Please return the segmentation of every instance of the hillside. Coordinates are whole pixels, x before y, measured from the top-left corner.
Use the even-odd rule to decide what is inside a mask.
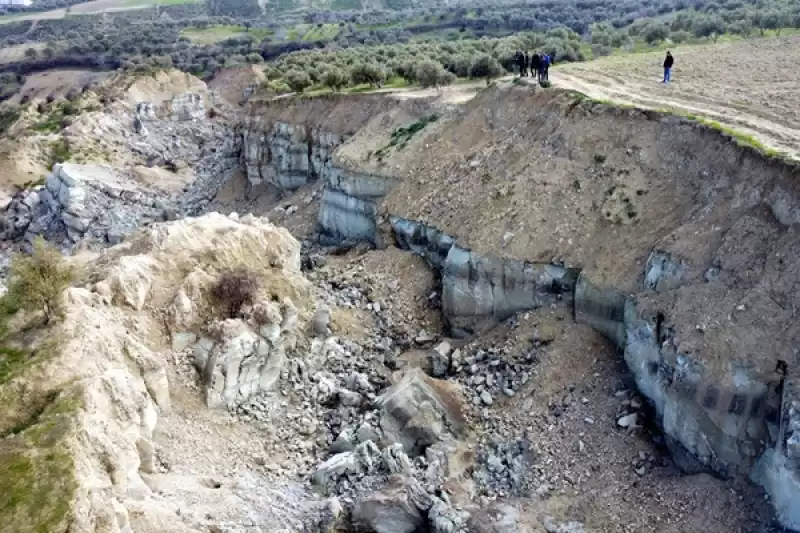
[[[215,84],[175,70],[109,76],[73,100],[28,105],[11,125],[3,149],[12,166],[16,185],[28,171],[35,180],[13,190],[3,213],[2,272],[11,292],[0,300],[0,404],[0,487],[0,521],[9,533],[348,533],[519,533],[746,533],[800,529],[800,483],[798,341],[800,184],[797,164],[763,153],[710,125],[678,115],[596,101],[580,93],[505,79],[446,88],[276,97],[262,92],[239,106],[259,72],[228,68]],[[68,256],[58,260],[75,268],[62,295],[63,314],[44,324],[41,306],[19,296],[21,256],[41,236]],[[558,83],[591,83],[591,71],[570,67],[552,74]],[[681,85],[676,73],[676,91],[686,103],[701,86]],[[769,119],[769,110],[754,105],[753,115]]]

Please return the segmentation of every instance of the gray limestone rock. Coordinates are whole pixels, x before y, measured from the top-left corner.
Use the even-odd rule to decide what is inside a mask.
[[[472,513],[467,523],[467,531],[470,533],[522,533],[519,524],[519,514],[514,508],[503,504],[494,503],[489,506],[478,510]]]
[[[465,429],[467,421],[464,417],[462,400],[454,383],[436,380],[426,375],[419,369],[410,369],[397,384],[386,390],[376,401],[381,413],[381,427],[386,438],[393,442],[400,442],[408,454],[414,456],[424,453],[425,448],[439,441],[447,431],[453,431],[460,435]]]
[[[387,487],[372,494],[357,502],[353,510],[353,522],[367,528],[376,533],[413,533],[424,525],[426,513],[418,507],[418,499],[421,489],[414,487],[414,483],[401,477],[397,476],[391,479]]]
[[[373,426],[365,422],[360,426],[356,432],[356,438],[360,444],[367,441],[372,441],[378,443],[380,439],[380,435]]]
[[[256,394],[268,391],[277,383],[285,362],[285,348],[279,343],[274,345],[259,335],[250,325],[239,319],[229,319],[218,324],[220,342],[216,343],[207,356],[199,357],[196,351],[195,359],[196,363],[204,360],[205,364],[201,372],[206,390],[206,402],[209,408],[226,407],[231,410],[236,404],[245,400]]]
[[[559,523],[549,517],[545,517],[543,524],[547,533],[586,533],[582,523],[574,521]]]
[[[322,307],[317,309],[312,320],[311,325],[313,334],[319,336],[324,336],[328,334],[328,328],[330,321],[330,311],[326,308]]]

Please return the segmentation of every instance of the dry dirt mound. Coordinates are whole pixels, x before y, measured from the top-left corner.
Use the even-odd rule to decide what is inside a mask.
[[[221,375],[196,385],[190,354],[179,349],[193,334],[202,335],[214,312],[209,292],[220,271],[244,264],[262,280],[255,302],[268,302],[267,323],[291,306],[295,319],[270,333],[272,350],[279,350],[288,334],[302,341],[312,305],[309,285],[300,272],[299,245],[286,231],[251,217],[239,221],[218,215],[210,216],[157,226],[127,243],[101,254],[77,256],[84,282],[66,291],[66,321],[50,335],[56,342],[49,357],[40,364],[5,377],[0,389],[4,403],[1,429],[6,437],[0,445],[0,473],[9,474],[24,466],[33,473],[2,478],[13,485],[12,504],[1,508],[5,531],[44,531],[161,533],[218,530],[242,531],[251,522],[298,527],[311,497],[289,479],[278,479],[254,465],[263,455],[264,436],[222,412],[206,408],[218,394],[225,395],[228,389],[216,389]],[[49,398],[33,420],[22,417],[36,398]],[[230,367],[225,370],[226,385],[239,374]],[[246,327],[224,320],[222,329]],[[244,380],[247,357],[239,360]],[[213,354],[217,366],[227,356]],[[284,357],[273,351],[268,360]],[[213,365],[207,371],[212,377],[217,371]],[[273,302],[283,302],[278,312]]]
[[[44,100],[48,98],[63,98],[71,91],[82,91],[85,86],[100,84],[111,75],[107,73],[84,70],[68,70],[52,70],[27,76],[23,85],[19,92],[8,101],[13,104],[18,104],[22,100],[31,102]]]
[[[229,68],[222,69],[216,72],[213,78],[208,84],[209,88],[219,93],[220,97],[232,105],[236,105],[244,101],[247,92],[251,92],[259,87],[267,80],[262,68],[256,65],[251,65],[253,66]]]
[[[602,58],[596,61],[560,66],[552,70],[552,81],[556,86],[576,90],[592,97],[656,109],[673,109],[712,120],[753,137],[771,149],[784,153],[796,159],[800,158],[800,118],[795,103],[800,97],[794,66],[800,57],[800,36],[745,40],[724,44],[684,47],[673,50],[676,61],[673,74],[673,82],[666,86],[661,83],[663,53],[659,52]],[[758,76],[745,75],[742,65],[757,65]]]

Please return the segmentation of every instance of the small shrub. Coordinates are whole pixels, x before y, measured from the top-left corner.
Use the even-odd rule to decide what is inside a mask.
[[[386,78],[386,73],[378,65],[370,63],[358,63],[351,68],[350,75],[353,84],[357,85],[366,84],[372,87],[380,87],[380,86]]]
[[[488,86],[492,79],[502,76],[505,72],[501,64],[494,58],[487,54],[482,54],[477,56],[470,67],[470,78],[485,78]]]
[[[20,112],[18,108],[14,107],[7,107],[9,108],[0,109],[0,136],[4,134],[17,120],[19,118]]]
[[[69,143],[66,139],[62,138],[50,144],[50,151],[48,165],[48,169],[51,171],[56,164],[68,161],[72,156]]]
[[[74,277],[74,270],[65,262],[62,254],[55,248],[39,236],[34,243],[32,255],[19,255],[13,256],[10,269],[10,280],[8,294],[11,302],[23,309],[30,312],[42,311],[48,324],[53,318],[61,315],[61,294],[71,283]]]
[[[600,153],[594,155],[594,161],[599,164],[601,164],[605,162],[606,160],[606,156]]]
[[[240,315],[243,306],[253,304],[259,287],[258,277],[253,271],[244,267],[237,268],[223,272],[216,283],[213,287],[211,293],[215,301],[219,306],[223,307],[228,318],[234,318]]]

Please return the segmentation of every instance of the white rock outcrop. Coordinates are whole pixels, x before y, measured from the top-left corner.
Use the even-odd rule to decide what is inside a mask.
[[[78,486],[68,529],[75,533],[131,533],[219,531],[252,532],[255,523],[265,527],[280,524],[287,531],[297,531],[314,500],[299,486],[275,487],[248,470],[232,466],[232,481],[223,485],[214,481],[213,461],[203,463],[190,456],[214,453],[215,449],[198,449],[192,442],[214,443],[234,466],[239,460],[234,454],[243,441],[218,435],[213,411],[189,411],[190,380],[176,384],[190,367],[190,351],[207,375],[209,404],[224,405],[270,387],[278,379],[295,332],[301,332],[311,314],[308,283],[300,272],[299,244],[288,232],[252,215],[235,220],[217,213],[158,225],[134,235],[129,241],[98,254],[86,253],[75,257],[97,279],[88,287],[69,288],[65,293],[66,311],[62,343],[40,380],[51,387],[68,386],[81,390],[81,404],[77,409],[77,430],[70,442]],[[214,320],[208,287],[223,269],[245,264],[264,278],[258,301],[270,302],[248,310],[247,318]],[[173,391],[181,390],[180,416],[172,416],[176,406]],[[283,302],[283,309],[271,302],[276,298]]]

